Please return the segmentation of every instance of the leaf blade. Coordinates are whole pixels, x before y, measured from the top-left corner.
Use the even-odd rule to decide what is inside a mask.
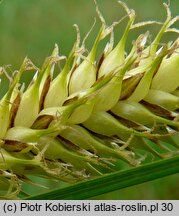
[[[129,169],[122,171],[120,171],[90,180],[78,183],[64,188],[52,190],[52,191],[37,195],[26,198],[29,200],[70,200],[74,200],[87,199],[91,197],[99,195],[116,190],[124,188],[142,183],[173,174],[179,173],[179,156],[178,156],[167,159],[165,159],[143,165],[139,167]]]

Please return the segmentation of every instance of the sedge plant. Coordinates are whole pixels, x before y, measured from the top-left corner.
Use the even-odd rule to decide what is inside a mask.
[[[170,31],[178,34],[178,30],[171,27],[179,18],[171,15],[169,5],[164,4],[167,12],[167,17],[153,41],[149,41],[149,33],[143,33],[134,40],[130,52],[126,53],[125,49],[128,36],[132,29],[147,24],[156,24],[153,22],[135,23],[136,14],[123,3],[119,1],[127,13],[128,22],[123,34],[117,45],[113,48],[113,30],[119,23],[113,23],[110,27],[106,24],[97,6],[97,12],[101,21],[101,27],[87,56],[84,43],[85,39],[81,44],[78,27],[76,25],[77,33],[77,39],[62,68],[56,76],[54,71],[58,69],[57,63],[64,57],[59,54],[58,44],[56,45],[50,57],[46,58],[40,70],[26,57],[19,70],[15,71],[12,75],[7,75],[6,67],[0,67],[0,72],[9,78],[9,88],[0,101],[0,198],[5,199],[15,199],[26,195],[22,187],[23,183],[33,184],[33,181],[29,179],[29,175],[66,182],[71,184],[92,179],[129,168],[138,170],[150,157],[152,161],[171,158],[179,154],[179,54],[179,39],[162,44],[160,42],[163,35]],[[34,77],[27,88],[21,81],[21,77],[29,70],[34,70]],[[104,48],[101,57],[97,56],[98,46],[103,39],[109,40]]]

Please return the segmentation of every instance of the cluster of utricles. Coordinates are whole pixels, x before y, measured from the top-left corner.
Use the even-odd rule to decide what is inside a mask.
[[[20,189],[19,185],[24,182],[30,182],[27,175],[41,176],[64,181],[73,182],[115,171],[127,166],[136,166],[150,159],[154,160],[172,156],[178,154],[179,146],[178,142],[179,120],[178,110],[179,106],[179,40],[160,45],[161,38],[165,32],[172,31],[178,34],[177,30],[170,27],[176,21],[178,17],[172,18],[167,4],[167,17],[155,39],[147,46],[149,42],[147,33],[140,35],[133,43],[129,55],[125,53],[126,40],[131,29],[144,24],[134,24],[135,18],[135,12],[129,9],[123,4],[128,14],[129,20],[122,37],[113,49],[113,28],[116,22],[108,28],[100,14],[102,24],[91,50],[87,56],[82,55],[84,50],[84,42],[80,46],[79,33],[75,44],[66,60],[63,68],[57,76],[53,75],[56,64],[61,60],[56,46],[51,56],[46,59],[40,71],[26,58],[19,70],[13,74],[8,91],[0,101],[0,196],[13,197]],[[29,69],[37,70],[29,86],[25,89],[20,80],[22,74]],[[110,40],[107,44],[101,57],[97,61],[97,52],[100,41],[110,35]],[[1,68],[2,72],[6,70]]]

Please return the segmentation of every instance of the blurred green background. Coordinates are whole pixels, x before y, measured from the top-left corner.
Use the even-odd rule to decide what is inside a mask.
[[[59,46],[61,55],[67,55],[74,43],[76,36],[73,26],[74,22],[79,26],[82,38],[88,31],[92,25],[96,16],[98,23],[89,37],[86,42],[86,46],[89,50],[93,42],[99,26],[99,21],[96,14],[93,0],[3,0],[0,6],[0,66],[11,65],[11,71],[19,68],[25,56],[27,56],[39,67],[42,65],[44,58],[50,54],[56,42]],[[179,174],[178,174],[125,189],[98,197],[96,199],[179,199]],[[165,21],[166,13],[161,0],[124,0],[124,2],[128,4],[129,7],[135,9],[137,14],[136,22],[148,20],[152,20]],[[108,24],[118,20],[125,15],[125,13],[116,0],[98,0],[98,5]],[[129,51],[132,42],[139,34],[148,30],[150,31],[151,35],[150,39],[152,40],[160,27],[155,25],[132,30],[126,48]],[[127,20],[118,25],[115,30],[115,43],[118,42],[126,24]],[[171,0],[171,9],[173,16],[177,15],[179,10],[178,0]],[[8,87],[8,82],[5,78],[1,85],[0,93],[1,97]],[[176,34],[172,33],[167,33],[162,40],[165,41],[173,40],[176,38]]]

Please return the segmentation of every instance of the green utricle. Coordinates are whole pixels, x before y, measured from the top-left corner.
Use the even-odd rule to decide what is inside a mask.
[[[161,44],[161,39],[166,32],[170,31],[178,33],[177,29],[170,27],[177,21],[178,17],[172,18],[168,5],[164,4],[167,11],[167,17],[153,41],[148,40],[149,32],[144,32],[131,42],[128,41],[132,29],[146,24],[134,24],[135,16],[134,10],[129,10],[125,4],[119,1],[128,14],[124,17],[130,17],[122,36],[113,48],[114,27],[121,22],[114,22],[111,26],[107,26],[97,6],[97,12],[102,24],[88,52],[85,47],[85,41],[89,33],[81,43],[77,25],[77,39],[58,75],[57,63],[65,57],[60,55],[57,44],[51,55],[44,62],[40,70],[26,57],[19,70],[14,72],[11,77],[4,67],[0,67],[0,75],[5,74],[10,80],[9,88],[0,100],[0,198],[8,199],[27,196],[23,190],[23,183],[32,184],[36,177],[41,177],[71,183],[91,178],[125,168],[165,158],[172,157],[179,154],[179,146],[178,142],[179,132],[179,39]],[[26,70],[35,70],[34,75],[27,88],[20,79]],[[107,42],[105,49],[101,42],[104,38]],[[124,49],[129,46],[129,53]],[[99,59],[99,53],[102,48],[102,52]],[[30,175],[33,181],[28,180]],[[110,39],[106,36],[111,35]]]

